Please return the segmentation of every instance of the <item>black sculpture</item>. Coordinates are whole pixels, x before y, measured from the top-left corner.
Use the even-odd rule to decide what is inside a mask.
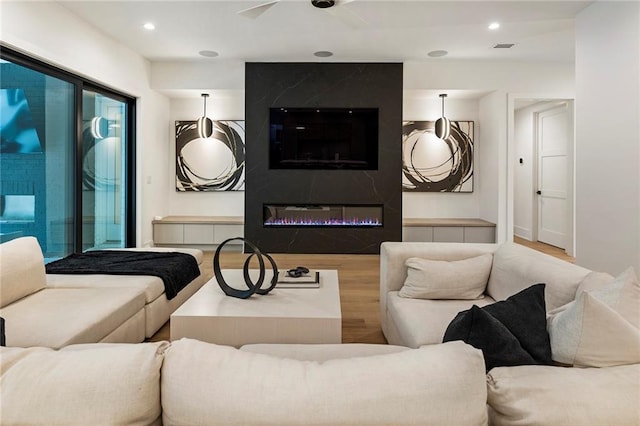
[[[213,268],[215,277],[220,287],[227,296],[246,299],[256,293],[260,295],[265,295],[275,288],[278,280],[278,269],[276,263],[270,255],[265,253],[261,253],[257,246],[241,237],[235,237],[223,241],[217,248],[213,260]],[[219,256],[223,246],[229,242],[234,240],[238,240],[242,241],[252,249],[253,253],[245,260],[243,269],[244,281],[248,288],[247,290],[241,290],[233,288],[227,284],[222,275],[220,268]],[[257,283],[253,283],[249,274],[249,264],[253,256],[257,256],[260,268],[260,272]],[[273,277],[269,287],[265,289],[261,289],[265,276],[265,265],[263,256],[269,260],[273,271]]]

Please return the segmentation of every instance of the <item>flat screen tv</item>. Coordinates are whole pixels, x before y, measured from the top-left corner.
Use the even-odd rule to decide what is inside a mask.
[[[270,141],[269,164],[271,169],[331,169],[354,170],[378,170],[378,108],[270,108]]]

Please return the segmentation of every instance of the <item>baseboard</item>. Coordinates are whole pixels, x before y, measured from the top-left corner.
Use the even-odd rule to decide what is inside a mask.
[[[514,226],[514,235],[521,238],[531,241],[533,240],[532,233],[531,229],[517,226]]]

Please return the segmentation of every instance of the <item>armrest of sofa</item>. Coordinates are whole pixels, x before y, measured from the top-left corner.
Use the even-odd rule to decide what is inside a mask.
[[[388,292],[400,290],[407,276],[406,259],[413,257],[418,257],[426,259],[450,261],[466,259],[488,253],[494,253],[498,248],[499,244],[463,243],[440,243],[418,242],[383,242],[381,246],[380,259],[380,305],[381,321],[384,322],[386,317],[386,300]]]
[[[46,284],[45,270],[43,253],[36,238],[30,236],[28,237],[22,237],[0,244],[0,308],[7,306],[16,301],[22,298],[45,288]]]

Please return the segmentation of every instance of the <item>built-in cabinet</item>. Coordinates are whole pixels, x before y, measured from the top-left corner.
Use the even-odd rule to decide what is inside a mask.
[[[154,244],[158,246],[169,245],[181,245],[206,246],[217,245],[230,238],[243,237],[244,233],[243,217],[219,217],[197,216],[168,216],[161,219],[153,220],[153,238]],[[242,245],[240,241],[234,242],[233,245]]]
[[[220,216],[215,217],[207,216],[168,216],[161,219],[153,220],[153,236],[154,244],[158,246],[184,245],[201,246],[206,249],[218,245],[227,239],[244,236],[244,222],[241,216],[226,217]],[[402,231],[402,240],[408,242],[454,242],[477,243],[495,243],[495,224],[481,219],[416,219],[404,218]],[[241,241],[234,241],[229,244],[237,248],[242,246]]]
[[[481,219],[469,218],[471,219],[413,219],[405,218],[403,221],[403,241],[408,242],[454,242],[477,243],[495,243],[495,224]]]

